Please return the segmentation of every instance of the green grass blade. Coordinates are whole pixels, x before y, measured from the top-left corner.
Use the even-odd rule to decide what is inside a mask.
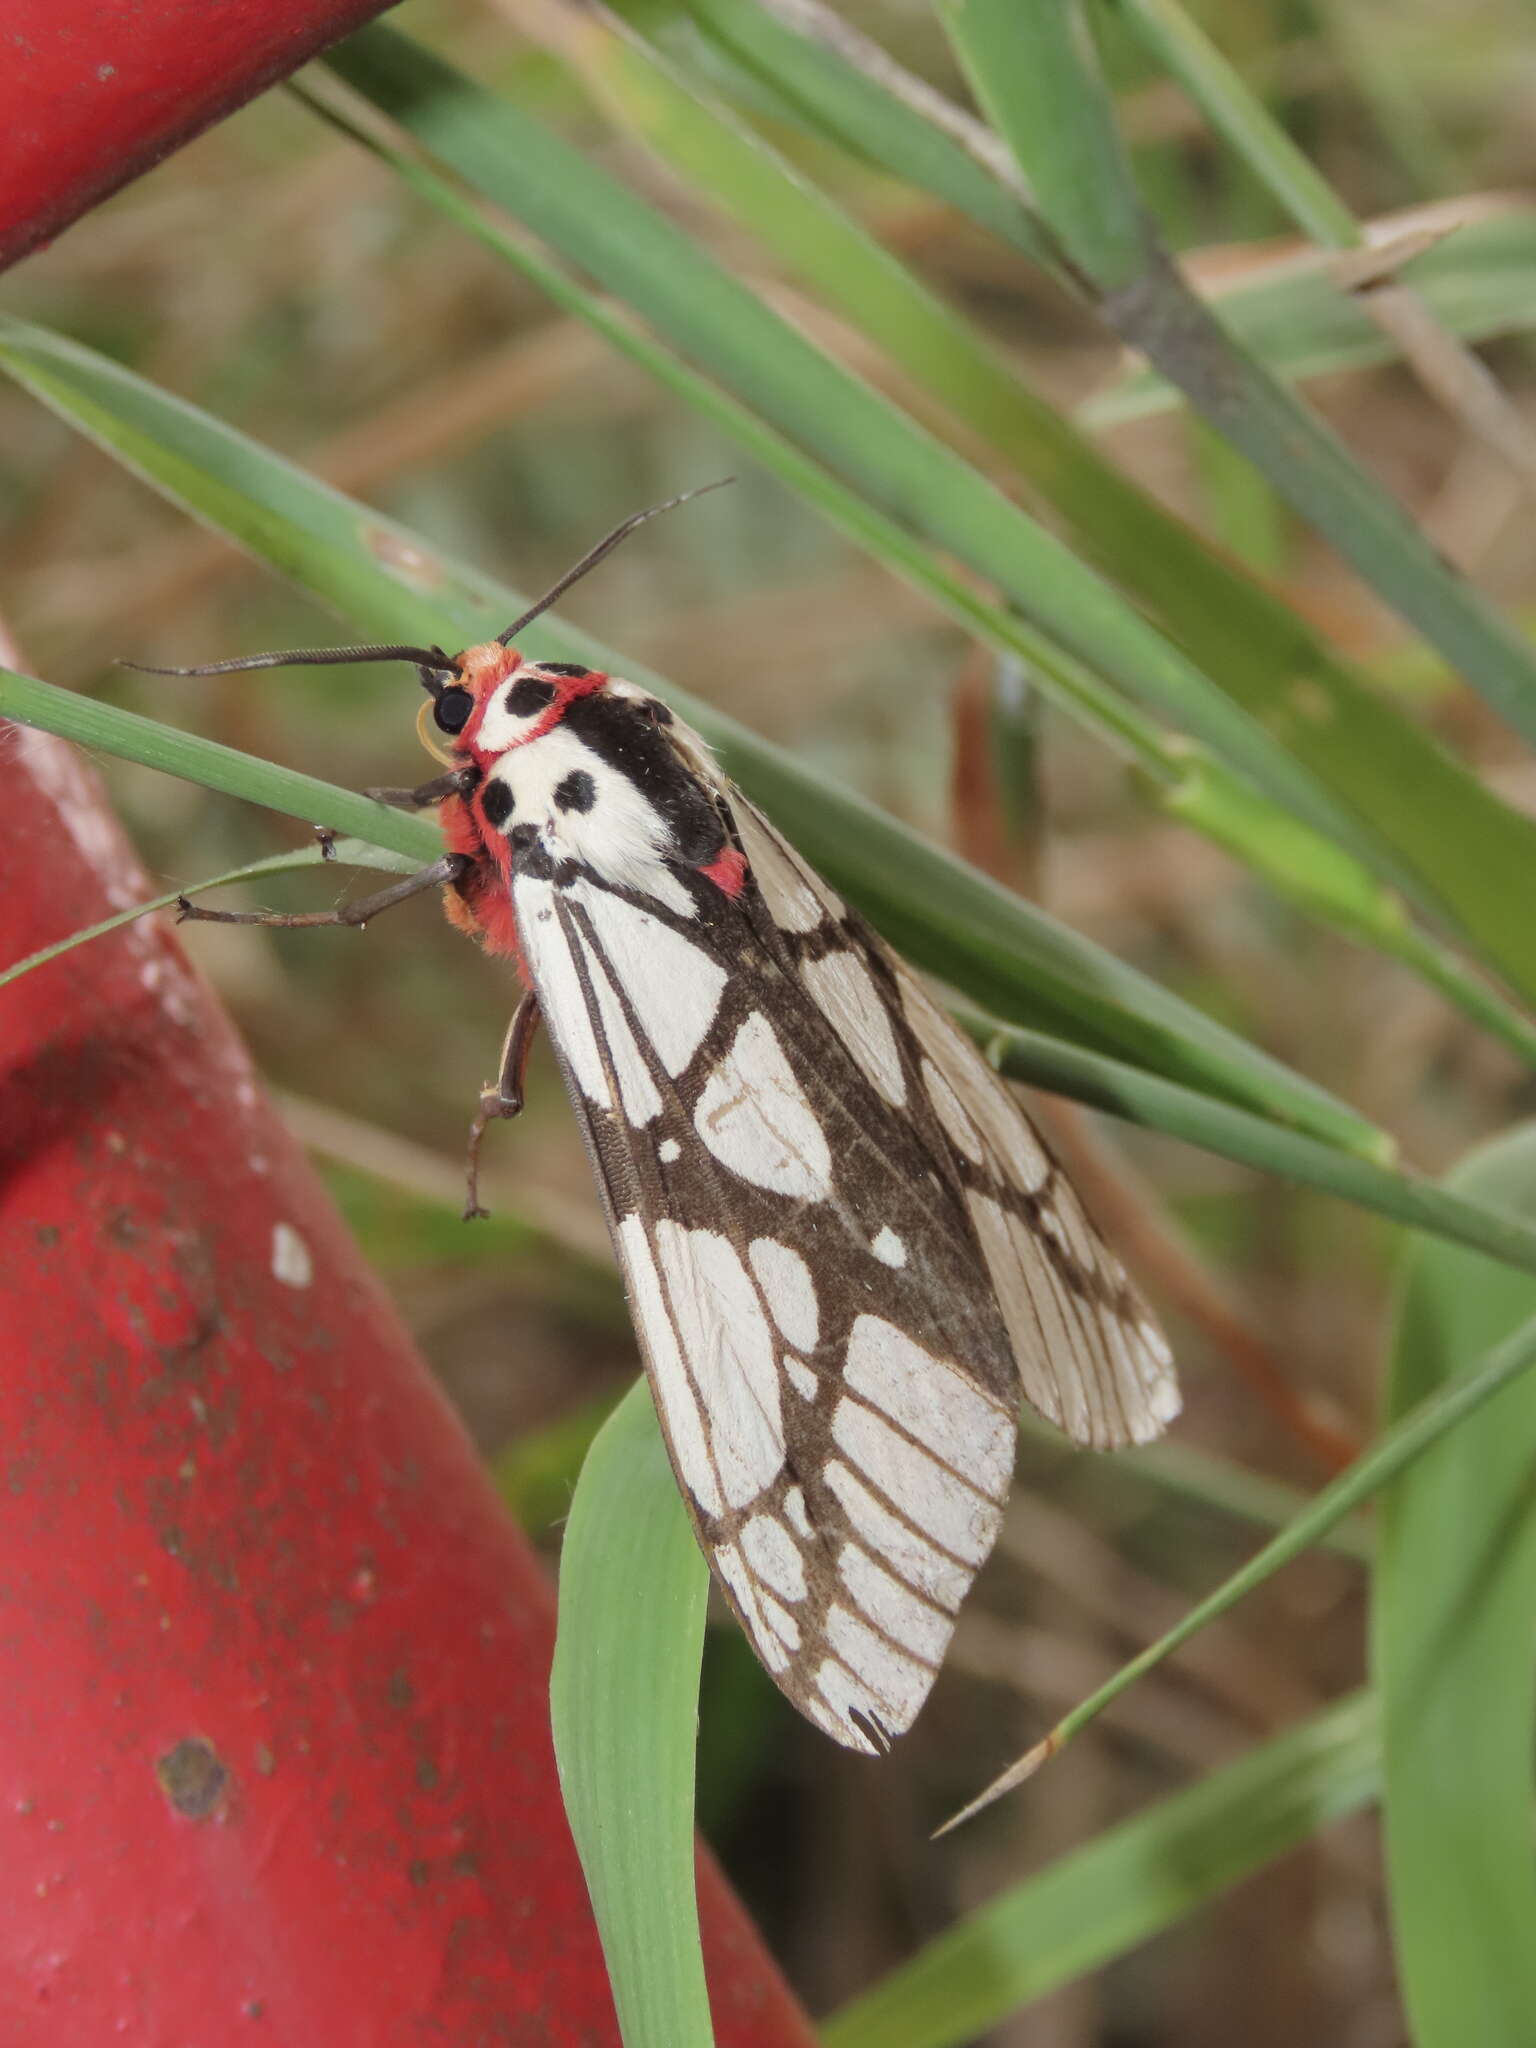
[[[1175,1925],[1284,1852],[1369,1804],[1378,1786],[1378,1738],[1373,1700],[1360,1692],[1070,1853],[967,1917],[822,2025],[823,2048],[960,2048],[1026,2005]]]
[[[337,831],[399,855],[411,864],[426,865],[442,852],[441,835],[434,822],[382,805],[367,797],[96,700],[0,668],[0,717],[57,734],[85,747],[97,749]]]
[[[771,109],[774,115],[852,152],[869,164],[941,198],[1039,266],[1060,276],[1057,252],[1026,211],[950,132],[893,98],[881,82],[878,60],[862,68],[845,53],[864,44],[860,33],[836,15],[837,49],[795,31],[755,0],[645,0],[626,12],[683,57],[694,39],[705,47],[712,69],[736,98]],[[999,145],[997,157],[1005,172],[1013,169]]]
[[[338,840],[328,860],[318,846],[266,858],[145,901],[80,930],[12,964],[0,968],[0,989],[72,950],[119,929],[145,915],[174,907],[182,897],[190,898],[227,886],[312,866],[335,864],[376,868],[391,872],[405,872],[415,864],[355,840]]]
[[[1302,232],[1321,247],[1341,249],[1356,246],[1363,239],[1355,218],[1326,181],[1243,82],[1227,59],[1177,0],[1118,0],[1119,10],[1207,116],[1213,126],[1281,204]]]
[[[1047,1757],[1056,1754],[1122,1694],[1184,1644],[1316,1542],[1353,1509],[1395,1479],[1425,1453],[1536,1365],[1536,1321],[1535,1317],[1463,1375],[1444,1384],[1403,1415],[1379,1440],[1325,1487],[1291,1523],[1158,1640],[1133,1658],[1057,1723],[1045,1740],[989,1787],[966,1813],[976,1810],[1029,1777]]]
[[[1418,2048],[1524,2048],[1536,2009],[1536,1874],[1531,1853],[1533,1682],[1530,1623],[1536,1603],[1536,1520],[1531,1513],[1531,1458],[1536,1435],[1536,1385],[1528,1376],[1510,1387],[1414,1464],[1382,1499],[1372,1617],[1373,1666],[1382,1703],[1384,1833],[1388,1884],[1400,1984]],[[1469,1362],[1536,1316],[1536,1282],[1440,1244],[1415,1246],[1406,1273],[1387,1394],[1387,1416],[1393,1420],[1463,1375]],[[1536,1129],[1528,1126],[1471,1156],[1450,1179],[1456,1193],[1536,1217]]]
[[[1379,1157],[1390,1141],[1347,1108],[1131,970],[856,798],[582,634],[548,616],[532,637],[552,654],[618,668],[670,698],[720,746],[728,766],[835,882],[848,890],[911,958],[1005,1016],[1049,1019],[1073,1037],[1133,1062],[1153,1065],[1340,1145]],[[376,636],[463,646],[490,637],[524,605],[522,596],[437,554],[416,535],[319,483],[258,445],[83,348],[14,323],[0,323],[0,364],[131,468]],[[163,741],[144,735],[128,716],[18,677],[0,683],[0,711],[110,750],[117,736],[173,748],[196,780],[205,743],[155,727]],[[345,793],[328,792],[332,815],[319,820],[401,852],[424,851],[431,826]],[[316,795],[279,805],[313,817]],[[285,772],[254,764],[264,790]],[[326,787],[298,776],[291,789]]]
[[[1248,456],[1278,491],[1400,615],[1417,628],[1517,731],[1536,739],[1536,658],[1527,642],[1448,565],[1390,494],[1356,463],[1326,425],[1225,332],[1158,244],[1141,213],[1078,0],[940,0],[940,13],[976,92],[1035,188],[1043,212],[1092,286],[1101,312],[1123,339],[1146,352],[1217,430]],[[1089,151],[1080,145],[1090,135],[1104,146]]]
[[[553,1737],[563,1796],[597,1919],[625,2048],[712,2048],[713,2038],[699,1939],[693,1841],[695,1735],[708,1577],[665,1453],[646,1382],[639,1382],[597,1434],[576,1488],[562,1548],[558,1632],[551,1683]]]
[[[1008,1077],[1059,1093],[1130,1122],[1144,1125],[1267,1173],[1301,1182],[1403,1223],[1482,1252],[1525,1271],[1536,1272],[1536,1227],[1522,1216],[1473,1201],[1461,1193],[1335,1149],[1242,1110],[1131,1067],[1089,1055],[1060,1040],[1011,1028],[999,1029],[993,1021],[962,1010],[959,1018],[980,1042],[993,1065]]]
[[[1292,381],[1395,360],[1397,346],[1327,274],[1327,256],[1305,248],[1259,268],[1254,274],[1215,283],[1208,296],[1221,321],[1245,351],[1260,358],[1273,373]],[[1412,282],[1440,324],[1465,341],[1480,342],[1536,328],[1536,210],[1512,201],[1500,201],[1496,210],[1464,220],[1453,233],[1414,260]],[[1185,404],[1183,395],[1152,368],[1130,363],[1078,409],[1077,420],[1091,429],[1106,428]]]

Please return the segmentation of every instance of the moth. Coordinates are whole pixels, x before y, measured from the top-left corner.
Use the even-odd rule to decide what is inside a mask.
[[[417,891],[441,886],[451,922],[515,965],[525,990],[471,1132],[468,1213],[477,1213],[478,1146],[488,1123],[520,1109],[528,1051],[543,1020],[599,1185],[674,1472],[714,1578],[771,1678],[804,1715],[848,1749],[878,1754],[911,1725],[936,1679],[966,1590],[995,1543],[1011,1478],[1021,1398],[1081,1444],[1103,1449],[1156,1437],[1180,1407],[1167,1344],[1044,1142],[1003,1083],[910,971],[722,772],[705,741],[651,692],[598,669],[523,655],[514,637],[658,505],[624,522],[497,639],[459,653],[397,645],[273,654],[166,673],[207,674],[292,663],[408,661],[428,694],[420,726],[446,772],[414,789],[371,792],[384,801],[439,811],[446,851],[430,868],[340,910],[296,915],[181,910],[224,921],[359,924]]]

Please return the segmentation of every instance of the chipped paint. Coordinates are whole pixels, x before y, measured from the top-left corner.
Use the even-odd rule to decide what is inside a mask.
[[[314,1272],[313,1258],[305,1240],[291,1224],[281,1221],[274,1226],[272,1235],[271,1270],[273,1277],[286,1286],[296,1289],[305,1289],[311,1284]]]

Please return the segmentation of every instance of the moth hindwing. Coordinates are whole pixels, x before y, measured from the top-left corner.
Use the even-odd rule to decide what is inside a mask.
[[[994,1544],[1011,1475],[1020,1396],[1082,1443],[1104,1447],[1156,1436],[1179,1407],[1167,1346],[1051,1155],[1011,1095],[901,962],[724,777],[700,738],[636,685],[570,664],[534,663],[498,641],[456,657],[434,699],[456,773],[441,808],[450,853],[461,861],[448,900],[454,920],[515,960],[548,1028],[597,1174],[673,1466],[715,1577],[771,1677],[803,1713],[847,1747],[875,1752],[910,1725],[934,1682],[968,1586]],[[504,1076],[499,1107],[515,1107],[520,1076]]]

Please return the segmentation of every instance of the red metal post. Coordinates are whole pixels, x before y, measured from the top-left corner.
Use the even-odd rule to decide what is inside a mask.
[[[6,0],[0,11],[0,268],[49,239],[102,199],[386,7],[387,0],[131,0]]]
[[[546,1712],[553,1604],[547,1583],[322,1190],[258,1090],[239,1040],[162,920],[145,920],[0,992],[0,2038],[61,2048],[172,2048],[246,2040],[276,2048],[601,2044],[617,2040],[603,1965],[557,1791]],[[12,960],[151,892],[93,780],[62,742],[0,724],[0,960]],[[722,2048],[812,2048],[809,2030],[743,1915],[706,1859],[700,1867],[706,1953]]]

